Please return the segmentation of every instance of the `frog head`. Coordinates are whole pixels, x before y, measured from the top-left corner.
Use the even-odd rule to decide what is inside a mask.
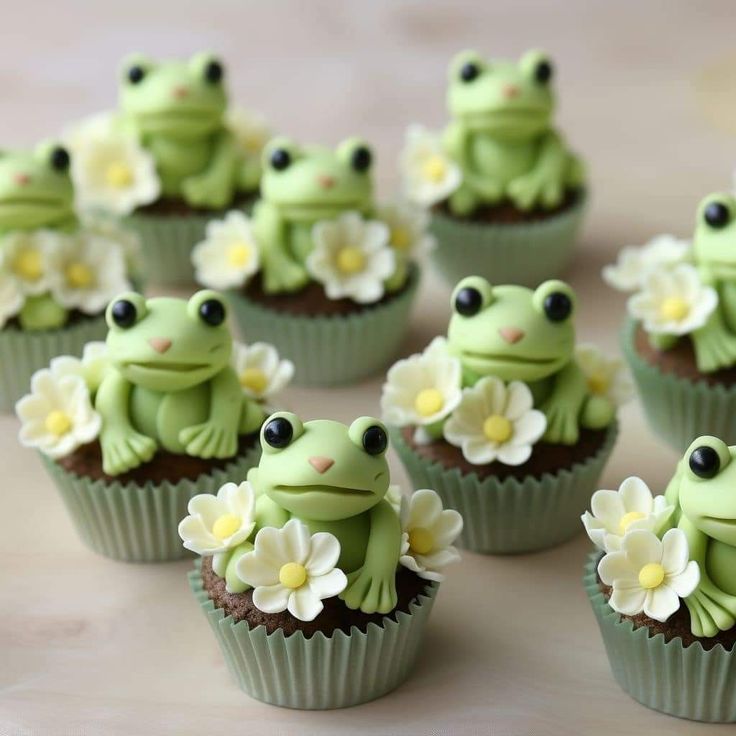
[[[67,150],[57,143],[47,141],[39,144],[32,152],[0,152],[0,230],[28,230],[40,228],[52,228],[65,225],[75,218],[73,206],[74,192],[69,170],[70,158]]]
[[[132,292],[122,294],[110,303],[105,314],[109,329],[107,343],[110,362],[129,383],[151,390],[168,393],[183,390],[207,381],[229,364],[232,348],[232,338],[227,326],[227,313],[224,298],[216,292],[206,290],[195,293],[189,300],[166,297],[146,299],[139,294]]]
[[[471,276],[459,282],[452,295],[453,314],[448,327],[448,343],[451,351],[460,358],[463,366],[479,376],[493,375],[503,380],[537,381],[556,373],[570,361],[574,353],[575,339],[573,316],[575,305],[575,295],[572,289],[562,281],[553,280],[545,282],[535,290],[515,285],[492,286],[483,277]]]
[[[693,250],[696,262],[699,266],[706,266],[714,277],[719,280],[736,280],[736,256],[733,245],[736,235],[736,199],[732,193],[711,193],[699,204],[693,244]]]
[[[373,157],[370,147],[361,139],[351,138],[342,142],[334,151],[322,146],[300,146],[282,136],[269,142],[263,152],[263,174],[261,182],[261,195],[264,200],[276,206],[286,220],[303,221],[331,219],[348,210],[365,211],[371,207],[373,187],[371,170]]]
[[[541,51],[529,51],[517,62],[506,60],[487,60],[474,51],[465,51],[458,54],[452,61],[449,68],[449,83],[447,97],[448,108],[452,117],[473,132],[486,132],[498,138],[509,140],[524,140],[535,137],[548,129],[554,109],[555,101],[552,89],[553,66],[548,56]]]
[[[729,447],[721,440],[712,436],[702,436],[695,440],[686,452],[680,466],[678,492],[678,501],[682,512],[696,528],[711,538],[736,547],[736,447]]]
[[[221,127],[227,104],[227,98],[224,86],[224,67],[218,59],[209,53],[199,53],[187,61],[172,61],[156,62],[139,54],[127,57],[122,64],[119,97],[121,110],[133,121],[140,133],[182,139],[196,139],[214,132]]]
[[[257,468],[249,474],[259,492],[267,494],[275,503],[297,517],[318,521],[336,521],[363,513],[380,502],[388,490],[390,475],[385,455],[388,445],[388,437],[385,427],[379,420],[369,417],[358,418],[349,427],[337,421],[325,420],[302,421],[293,413],[279,412],[267,418],[261,430],[262,457]]]

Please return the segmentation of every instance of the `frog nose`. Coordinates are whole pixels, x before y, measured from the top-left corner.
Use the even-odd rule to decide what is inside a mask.
[[[514,344],[520,341],[524,337],[525,333],[523,330],[513,327],[502,327],[498,331],[503,340],[510,344]]]
[[[159,337],[151,337],[148,341],[152,348],[159,353],[163,354],[171,347],[172,343],[170,339]]]
[[[335,178],[329,175],[322,174],[317,177],[317,180],[320,187],[324,189],[330,189],[334,186],[336,182]]]
[[[512,99],[518,96],[520,91],[518,87],[514,85],[505,85],[503,88],[503,96],[508,99]]]
[[[29,184],[32,178],[26,173],[20,172],[14,173],[13,179],[14,183],[19,186],[25,186]]]
[[[313,456],[308,459],[309,464],[319,473],[322,474],[326,472],[329,468],[333,466],[335,461],[329,457],[319,456]]]
[[[177,86],[172,89],[173,96],[177,99],[182,99],[186,98],[189,94],[189,89],[185,86]]]

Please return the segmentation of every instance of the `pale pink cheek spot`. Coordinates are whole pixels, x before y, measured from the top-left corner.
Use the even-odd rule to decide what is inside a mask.
[[[309,464],[315,469],[318,473],[323,474],[333,466],[335,461],[330,458],[322,456],[313,456],[308,459]]]
[[[13,179],[14,183],[19,186],[27,186],[31,181],[31,177],[26,173],[19,172],[13,175]]]
[[[514,327],[504,327],[499,329],[499,333],[502,339],[510,344],[514,344],[520,341],[525,335],[524,331]]]

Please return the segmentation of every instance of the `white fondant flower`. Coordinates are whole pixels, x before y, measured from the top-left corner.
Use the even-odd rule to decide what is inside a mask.
[[[461,170],[444,151],[440,135],[421,126],[413,125],[408,128],[403,149],[400,155],[400,166],[403,182],[404,194],[408,200],[422,207],[429,207],[445,199],[457,189],[462,179]]]
[[[617,490],[597,490],[591,498],[591,512],[586,511],[581,517],[587,533],[595,545],[606,552],[620,550],[623,537],[628,531],[640,529],[646,530],[659,534],[674,511],[674,507],[668,503],[663,495],[653,496],[647,484],[640,478],[633,476],[624,480]]]
[[[414,260],[427,253],[435,246],[435,237],[427,232],[429,223],[429,213],[424,209],[408,202],[386,204],[379,207],[377,213],[377,219],[386,224],[389,229],[389,244],[395,252],[397,259],[406,261]]]
[[[19,313],[25,301],[22,293],[15,279],[0,269],[0,329],[5,326],[6,322]]]
[[[179,523],[178,532],[185,548],[203,556],[211,556],[232,549],[248,539],[255,526],[255,495],[249,481],[244,481],[238,485],[232,482],[222,485],[216,496],[209,494],[200,494],[193,497],[188,504],[189,515]]]
[[[16,403],[16,412],[22,424],[19,436],[22,445],[38,449],[50,458],[56,459],[69,455],[78,447],[94,440],[99,434],[101,426],[101,417],[93,408],[87,386],[79,376],[69,375],[56,378],[49,369],[43,369],[34,373],[31,382],[31,392]]]
[[[463,517],[456,511],[451,509],[443,510],[441,499],[434,490],[423,489],[402,500],[401,511],[402,538],[400,564],[417,573],[421,578],[441,582],[445,577],[440,571],[447,565],[460,559],[460,555],[452,544],[463,529]]]
[[[265,119],[259,114],[241,107],[228,108],[225,119],[226,126],[232,133],[240,153],[249,158],[259,158],[265,145],[271,137],[271,131]]]
[[[244,582],[253,587],[253,604],[264,613],[276,613],[287,610],[295,617],[303,621],[312,621],[323,609],[322,600],[340,594],[348,584],[345,574],[336,567],[340,554],[340,544],[336,537],[326,532],[319,532],[310,536],[308,526],[293,518],[281,528],[266,527],[259,530],[254,541],[254,550],[243,555],[236,563],[236,574]]]
[[[128,272],[132,275],[141,275],[143,268],[142,242],[138,233],[129,227],[122,226],[118,219],[101,213],[85,213],[82,222],[82,229],[87,233],[99,236],[114,242],[122,249]]]
[[[651,531],[639,529],[627,533],[622,542],[621,550],[607,553],[599,562],[598,572],[602,582],[614,588],[608,602],[612,609],[621,614],[632,616],[643,612],[647,617],[664,622],[680,608],[680,599],[691,595],[700,581],[699,563],[690,560],[688,541],[684,532],[679,529],[670,529],[661,540]]]
[[[437,352],[415,355],[397,362],[389,370],[382,390],[381,405],[384,419],[387,423],[400,427],[412,425],[417,426],[427,426],[439,421],[450,414],[460,403],[462,396],[461,380],[462,374],[460,360]]]
[[[227,213],[223,219],[210,221],[207,226],[205,239],[194,247],[191,256],[197,282],[209,288],[224,290],[241,286],[259,269],[259,254],[249,218],[241,212],[234,210]]]
[[[605,355],[595,346],[591,344],[579,344],[576,349],[576,359],[586,379],[590,391],[593,395],[607,398],[617,406],[623,405],[633,397],[634,391],[632,379],[622,359],[616,357],[612,358]]]
[[[389,504],[396,512],[399,516],[401,508],[403,496],[399,485],[395,484],[390,484],[385,497],[386,500]]]
[[[496,377],[488,376],[478,381],[473,387],[464,389],[461,401],[444,426],[445,440],[462,449],[463,455],[468,462],[479,465],[497,461],[507,465],[521,465],[529,459],[533,444],[539,440],[546,428],[546,419],[543,413],[533,409],[533,398],[527,385],[516,380],[506,385]]]
[[[38,295],[48,291],[53,270],[52,258],[57,251],[64,236],[49,230],[36,230],[28,232],[14,231],[4,236],[0,242],[0,267],[2,271],[12,277],[20,291],[26,295]]]
[[[232,363],[245,394],[254,399],[266,399],[284,389],[294,375],[294,364],[287,359],[281,360],[276,349],[272,345],[261,342],[257,342],[250,345],[235,343],[233,348]]]
[[[80,231],[77,235],[62,238],[52,257],[53,273],[50,280],[51,292],[58,303],[67,308],[76,308],[87,314],[98,314],[105,309],[109,301],[119,294],[132,288],[128,279],[125,260],[122,249],[118,244],[101,236]]]
[[[332,220],[316,222],[312,230],[314,246],[306,261],[307,270],[320,283],[324,285],[327,297],[333,299],[350,298],[361,304],[376,302],[384,296],[384,282],[395,272],[396,262],[394,251],[388,246],[389,234],[388,227],[383,223],[373,220],[365,220],[358,212],[347,212]]]
[[[688,264],[680,264],[671,269],[652,272],[646,276],[641,291],[630,297],[628,303],[629,312],[636,319],[642,322],[645,330],[650,333],[658,333],[674,335],[682,335],[690,333],[704,325],[718,303],[717,293],[712,287],[703,285],[695,268]]]
[[[690,248],[690,241],[678,239],[671,235],[659,235],[643,246],[626,246],[620,252],[615,264],[604,266],[602,273],[603,279],[612,287],[622,291],[634,291],[642,287],[646,277],[654,271],[672,267],[684,260]]]
[[[75,375],[81,377],[85,382],[90,392],[94,394],[101,383],[110,362],[106,343],[102,341],[87,342],[83,349],[82,359],[72,356],[58,356],[52,359],[50,365],[51,372],[57,379],[67,375]]]
[[[450,356],[449,344],[446,337],[442,336],[436,336],[423,351],[422,355],[427,356]]]

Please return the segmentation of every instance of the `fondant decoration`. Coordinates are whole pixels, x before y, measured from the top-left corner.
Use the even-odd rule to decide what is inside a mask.
[[[452,543],[460,534],[463,524],[462,516],[453,509],[444,510],[439,496],[433,490],[424,489],[416,491],[411,497],[403,500],[401,511],[402,537],[400,564],[415,572],[424,579],[440,582],[445,579],[442,571],[445,566],[459,560],[460,555]]]
[[[18,284],[9,274],[5,273],[0,269],[0,329],[5,326],[8,320],[19,312],[24,302],[24,296]],[[0,260],[2,255],[0,253]]]
[[[281,528],[266,527],[259,530],[255,538],[253,551],[246,553],[238,559],[236,570],[239,577],[253,588],[253,604],[264,613],[277,613],[287,610],[296,618],[305,621],[313,621],[323,609],[323,599],[338,595],[346,588],[348,581],[344,572],[336,567],[341,552],[339,540],[332,534],[327,532],[311,533],[307,524],[292,518]]]
[[[249,218],[239,211],[231,211],[221,220],[212,220],[207,224],[205,240],[197,244],[192,251],[192,261],[197,282],[214,289],[230,289],[240,286],[259,269],[259,254]]]
[[[57,356],[51,360],[50,369],[53,375],[59,378],[66,375],[75,375],[81,377],[84,381],[93,396],[96,392],[110,366],[106,342],[94,341],[84,344],[82,359],[72,356]]]
[[[51,290],[53,275],[53,253],[58,248],[59,236],[54,230],[40,229],[27,232],[21,230],[8,232],[0,241],[0,261],[3,273],[14,281],[20,291],[28,297],[38,296]]]
[[[690,612],[692,633],[697,636],[715,636],[718,631],[731,629],[736,622],[736,507],[733,490],[736,480],[736,465],[733,461],[736,450],[715,437],[703,436],[694,441],[678,464],[677,470],[666,491],[666,499],[676,507],[674,522],[687,537],[692,557],[700,567],[700,581],[696,589],[685,601]]]
[[[581,344],[576,347],[575,358],[586,379],[587,385],[592,395],[603,397],[616,406],[622,406],[632,398],[634,393],[632,378],[622,359],[618,357],[609,357],[605,355],[595,346],[591,344]]]
[[[633,476],[624,480],[617,490],[599,490],[594,493],[591,500],[591,512],[586,511],[581,518],[588,535],[595,545],[606,553],[620,550],[623,538],[626,533],[637,529],[650,531],[658,535],[667,528],[667,524],[674,511],[674,507],[661,495],[654,497],[646,483],[638,477]]]
[[[250,345],[235,343],[233,347],[233,353],[232,364],[244,392],[248,397],[258,400],[265,400],[284,389],[294,376],[294,364],[288,360],[281,360],[275,348],[267,343],[257,342]]]
[[[606,553],[598,564],[598,573],[603,583],[613,588],[608,603],[618,613],[631,616],[643,613],[650,618],[662,622],[670,618],[680,607],[680,598],[688,598],[697,587],[700,576],[698,563],[690,558],[687,536],[680,529],[669,529],[660,540],[653,532],[642,529],[628,531],[623,538],[620,550]]]
[[[508,465],[521,465],[529,459],[532,453],[532,447],[544,434],[547,423],[544,413],[533,409],[533,397],[528,387],[520,381],[512,381],[506,386],[502,380],[493,376],[487,376],[477,381],[474,386],[464,389],[461,401],[445,424],[444,437],[449,443],[461,448],[463,455],[468,462],[478,465],[488,464],[495,461]]]
[[[265,118],[259,114],[239,106],[228,108],[225,118],[225,125],[233,136],[236,147],[244,163],[241,173],[241,185],[245,191],[254,191],[258,189],[261,172],[261,158],[263,150],[268,141],[272,136],[272,132]]]

